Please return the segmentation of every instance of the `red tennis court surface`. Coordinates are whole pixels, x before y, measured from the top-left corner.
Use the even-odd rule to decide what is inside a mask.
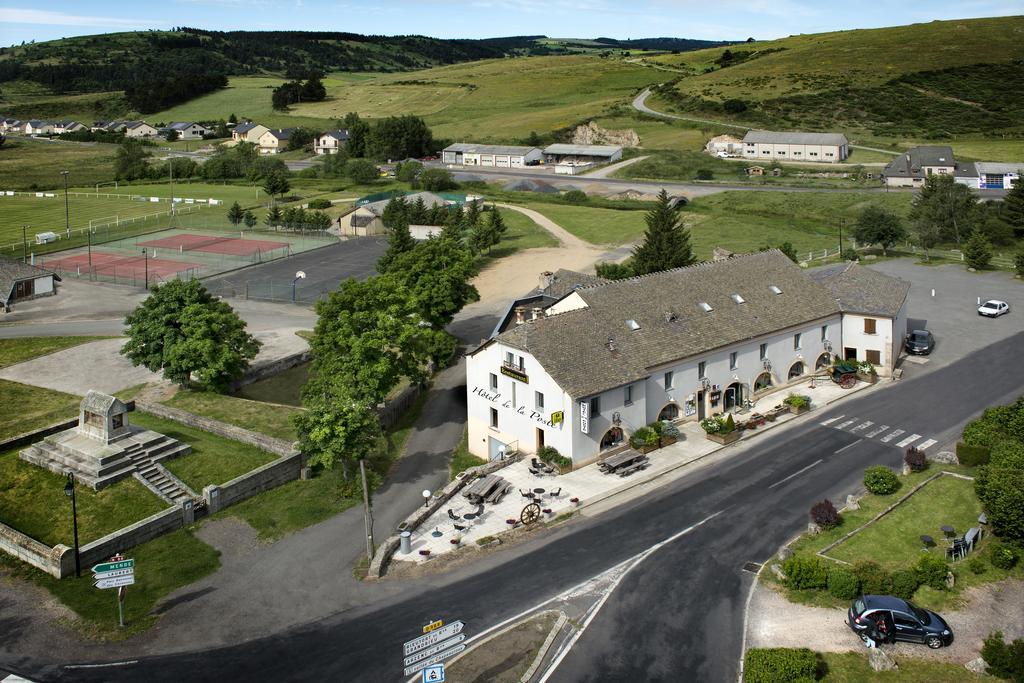
[[[214,238],[190,234],[181,234],[138,243],[139,246],[175,249],[182,251],[197,251],[229,255],[251,255],[260,252],[267,252],[289,247],[289,243],[255,239],[246,239],[230,237],[218,237]]]
[[[50,269],[86,274],[92,272],[98,275],[108,275],[143,280],[147,269],[150,277],[164,278],[187,270],[203,268],[201,264],[190,263],[150,257],[138,256],[124,257],[126,256],[94,250],[92,254],[92,265],[90,269],[88,253],[80,253],[59,258],[45,259],[43,267]]]

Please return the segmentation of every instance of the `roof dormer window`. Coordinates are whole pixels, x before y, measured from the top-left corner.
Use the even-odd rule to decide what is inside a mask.
[[[770,285],[769,288],[771,292],[777,295],[781,295],[782,291],[778,286],[774,285]]]
[[[713,308],[706,302],[701,302],[699,305],[701,309],[705,312],[709,312],[713,311]]]
[[[731,297],[735,303],[740,304],[741,304],[745,303],[745,299],[740,295],[737,293],[735,293],[731,295]]]
[[[637,321],[633,319],[628,319],[626,323],[630,330],[635,331],[642,329],[640,325]]]

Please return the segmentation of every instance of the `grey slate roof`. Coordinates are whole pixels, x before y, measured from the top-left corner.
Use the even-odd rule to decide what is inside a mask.
[[[186,130],[192,126],[195,125],[194,122],[172,122],[168,127],[168,129],[181,131],[182,130]]]
[[[415,203],[421,197],[427,210],[438,205],[446,205],[450,202],[438,194],[426,191],[422,191],[405,195],[404,198],[406,202],[411,204]],[[390,201],[391,198],[365,204],[361,208],[371,211],[378,216],[382,215],[385,208]]]
[[[325,136],[329,136],[339,141],[347,141],[349,134],[348,129],[340,129],[329,131],[324,133],[321,137]]]
[[[1012,163],[988,162],[975,162],[974,165],[978,175],[983,174],[1024,174],[1024,162]]]
[[[235,126],[233,130],[237,133],[245,133],[254,128],[259,124],[249,121],[247,122],[241,123]]]
[[[830,292],[807,277],[805,273],[777,249],[589,287],[575,293],[586,302],[588,307],[528,322],[500,334],[496,340],[531,353],[552,377],[570,396],[581,398],[645,378],[658,367],[781,330],[839,314],[839,307]],[[736,292],[746,301],[738,305],[730,296]],[[714,310],[706,313],[699,305],[706,301]],[[626,321],[632,319],[641,326],[632,331]],[[779,295],[770,291],[770,284],[782,289]]]
[[[826,287],[835,299],[843,312],[881,316],[895,318],[909,293],[910,283],[904,280],[886,275],[854,262],[849,262],[810,270],[806,274],[814,281]]]
[[[279,140],[288,140],[295,129],[293,126],[289,128],[279,129],[271,129],[267,132]]]
[[[838,146],[847,145],[848,141],[844,134],[836,133],[779,132],[774,131],[752,130],[747,132],[743,139],[744,143],[790,144],[805,145],[834,145]]]
[[[601,145],[587,145],[575,144],[558,143],[547,146],[544,150],[544,154],[549,155],[568,155],[591,156],[610,157],[622,151],[621,146]]]
[[[0,256],[0,303],[6,303],[10,301],[13,295],[15,284],[19,281],[29,280],[53,274],[57,281],[61,279],[50,271],[15,260],[4,256]]]
[[[587,274],[565,269],[559,269],[552,273],[548,286],[542,288],[538,286],[530,294],[542,294],[557,300],[577,289],[608,284],[610,281],[592,274]]]
[[[911,149],[893,159],[884,169],[883,175],[887,177],[909,177],[924,178],[924,173],[922,168],[926,166],[955,166],[955,159],[952,148],[948,146],[919,146]]]
[[[536,150],[536,147],[524,146],[493,145],[465,143],[454,143],[443,150],[444,152],[467,153],[494,154],[516,156],[522,155],[524,156]]]

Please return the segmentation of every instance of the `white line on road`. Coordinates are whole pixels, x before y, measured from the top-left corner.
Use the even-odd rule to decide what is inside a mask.
[[[862,439],[858,439],[858,440],[843,447],[834,452],[834,454],[838,454],[856,445],[862,441]]]
[[[896,446],[902,448],[907,446],[913,442],[921,438],[921,435],[917,434],[913,434],[908,437],[897,443]]]
[[[112,667],[132,665],[138,663],[138,660],[126,660],[124,661],[95,664],[64,665],[64,669],[87,669]]]
[[[841,415],[834,417],[821,422],[819,423],[823,426],[827,426],[845,417],[845,415]]]
[[[934,439],[928,439],[917,446],[917,450],[924,450],[938,442]]]
[[[889,443],[893,439],[906,432],[904,430],[898,429],[882,438],[881,441],[884,443]]]
[[[787,477],[773,484],[768,487],[770,489],[780,485],[790,480],[808,470],[821,463],[823,461],[820,459]]]
[[[866,437],[871,438],[875,437],[879,434],[884,432],[891,427],[888,425],[881,425],[870,432],[865,434]]]
[[[855,427],[850,430],[852,432],[863,429],[867,428],[874,424],[872,421],[867,421],[862,423]]]
[[[837,425],[836,424],[836,429],[844,429],[855,422],[857,418],[853,418],[855,419],[848,420],[844,422]]]

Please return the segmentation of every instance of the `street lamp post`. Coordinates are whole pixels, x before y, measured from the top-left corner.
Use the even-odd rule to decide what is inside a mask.
[[[146,248],[143,248],[141,251],[144,257],[144,275],[145,281],[144,288],[148,289],[148,252]]]
[[[64,487],[64,494],[71,498],[73,517],[73,528],[75,559],[75,572],[76,578],[80,577],[80,565],[79,542],[77,522],[77,510],[75,492],[75,480],[73,472],[68,471],[66,475],[66,483]]]
[[[292,302],[294,303],[296,300],[296,286],[298,281],[306,278],[306,275],[304,271],[297,271],[293,280]]]
[[[60,172],[63,177],[65,193],[64,195],[65,203],[66,225],[66,234],[69,239],[70,237],[69,208],[68,189],[68,179],[69,171],[65,170]]]
[[[424,498],[425,504],[425,508],[429,508],[429,502],[431,495],[431,491],[426,489],[422,491],[422,495]]]

